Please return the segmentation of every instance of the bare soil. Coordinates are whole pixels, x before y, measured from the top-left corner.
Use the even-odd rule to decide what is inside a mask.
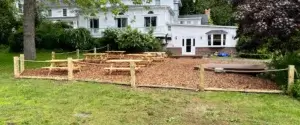
[[[196,89],[200,80],[199,77],[199,71],[194,69],[194,67],[200,64],[214,63],[221,64],[263,64],[262,62],[256,61],[243,60],[233,59],[235,60],[228,59],[222,60],[224,59],[171,59],[167,58],[164,62],[156,62],[150,66],[142,68],[139,72],[136,73],[136,78],[137,85],[155,85],[164,86],[181,87],[194,88]],[[279,89],[277,85],[274,83],[272,81],[260,78],[254,75],[243,74],[225,73],[217,73],[210,71],[205,71],[205,83],[206,87],[224,88],[247,89]],[[76,72],[73,76],[77,79],[90,80],[94,80],[108,82],[115,82],[130,83],[130,72],[115,72],[110,76],[103,68],[108,66],[110,64],[96,65],[88,65],[88,64],[83,67],[81,72]],[[41,69],[28,69],[21,75],[28,76],[47,76],[49,70]],[[50,76],[67,76],[67,71],[52,71]]]

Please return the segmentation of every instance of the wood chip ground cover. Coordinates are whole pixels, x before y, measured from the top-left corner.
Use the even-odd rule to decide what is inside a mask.
[[[164,62],[156,62],[150,66],[142,68],[139,72],[136,73],[136,81],[138,85],[156,85],[163,86],[182,87],[193,88],[197,89],[197,86],[200,80],[199,77],[199,71],[194,69],[194,67],[200,64],[214,63],[221,64],[263,64],[262,62],[256,61],[243,60],[235,59],[233,60],[227,59],[171,59],[167,58]],[[217,73],[210,71],[205,71],[205,83],[206,87],[224,88],[247,89],[279,89],[277,85],[269,80],[260,78],[252,75],[243,74],[223,73]],[[107,82],[115,82],[130,83],[130,72],[115,72],[111,75],[107,74],[107,72],[102,68],[109,67],[109,64],[105,64],[103,65],[87,65],[83,67],[81,72],[74,73],[75,79],[90,80],[102,81]],[[43,69],[26,69],[22,75],[27,76],[47,76],[49,70]],[[52,71],[50,76],[67,76],[67,71]]]

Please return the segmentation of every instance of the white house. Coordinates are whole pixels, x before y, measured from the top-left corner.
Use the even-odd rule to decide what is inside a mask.
[[[61,4],[59,5],[47,2],[47,0],[40,0],[41,4],[45,5],[47,9],[44,13],[49,20],[58,21],[63,21],[68,23],[75,28],[85,28],[89,29],[94,37],[101,37],[103,31],[107,28],[123,28],[129,26],[136,28],[143,32],[148,32],[150,28],[154,28],[154,36],[161,39],[166,44],[166,48],[176,55],[201,55],[217,51],[226,52],[235,52],[236,41],[235,37],[237,27],[229,26],[221,26],[209,25],[210,9],[205,10],[204,14],[196,15],[179,15],[179,9],[181,5],[181,0],[153,0],[149,3],[141,5],[134,5],[131,0],[123,0],[123,3],[128,6],[128,11],[120,13],[116,15],[111,12],[111,5],[107,4],[108,11],[106,13],[100,11],[93,16],[87,15],[79,14],[79,9],[74,5]],[[17,4],[17,7],[21,7],[22,5]],[[149,9],[144,9],[146,5]]]

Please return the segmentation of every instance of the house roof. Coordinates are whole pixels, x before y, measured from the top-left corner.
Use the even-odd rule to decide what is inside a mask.
[[[204,14],[199,14],[195,15],[181,15],[177,18],[201,18],[201,24],[204,25],[208,25],[209,24],[208,15]]]
[[[227,34],[229,33],[223,30],[212,30],[206,33],[207,34]]]

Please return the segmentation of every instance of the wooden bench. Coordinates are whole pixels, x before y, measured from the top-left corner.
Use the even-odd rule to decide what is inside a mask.
[[[127,60],[109,60],[106,62],[111,63],[110,67],[106,67],[103,69],[109,71],[109,74],[112,74],[112,72],[117,71],[131,71],[130,64],[131,63],[136,63],[144,61],[142,60],[134,60],[131,59]],[[136,65],[135,69],[136,71],[140,70],[142,66],[140,65]],[[127,65],[124,65],[125,64]]]
[[[49,60],[50,64],[51,63],[49,67],[42,67],[42,69],[47,69],[49,70],[48,75],[48,76],[50,75],[52,70],[68,70],[67,60]],[[73,63],[73,69],[74,71],[78,71],[81,72],[81,66],[83,65]],[[81,60],[79,60],[74,60],[74,62],[77,62]]]
[[[87,53],[82,55],[86,56],[85,57],[85,59],[84,60],[88,62],[102,62],[107,60],[107,54],[105,53]]]
[[[51,71],[56,70],[68,70],[68,67],[53,67],[49,66],[51,67],[42,67],[42,69],[48,69],[49,70],[48,75],[49,76],[51,72]],[[81,72],[81,67],[77,66],[79,67],[73,67],[74,72],[75,71],[77,71]]]
[[[147,66],[151,65],[152,61],[153,63],[152,55],[144,54],[128,54],[124,57],[131,59],[143,60],[141,62],[137,62],[136,65],[141,66]]]

